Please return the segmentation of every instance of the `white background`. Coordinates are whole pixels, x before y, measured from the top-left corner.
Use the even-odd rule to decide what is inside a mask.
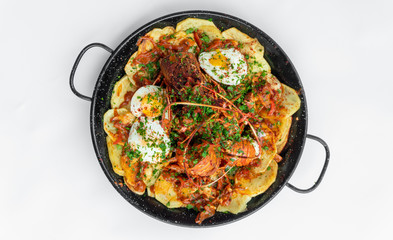
[[[176,1],[172,0],[158,1],[147,0],[139,1],[1,1],[0,2],[0,69],[2,114],[0,120],[0,160],[0,239],[149,239],[211,239],[392,239],[393,213],[392,169],[393,101],[393,13],[393,1],[245,1]],[[273,38],[287,53],[299,72],[306,92],[309,110],[309,132],[327,140],[331,150],[331,162],[324,180],[318,189],[310,194],[302,195],[285,188],[276,198],[260,211],[240,221],[229,225],[207,229],[191,229],[168,225],[153,219],[135,209],[116,192],[102,172],[93,150],[89,127],[89,103],[78,98],[71,93],[68,83],[70,70],[79,51],[90,42],[102,42],[113,48],[141,25],[156,18],[173,12],[194,9],[214,10],[237,16],[256,25]],[[297,170],[290,182],[300,187],[309,187],[315,181],[323,164],[324,150],[318,143],[309,140]],[[85,54],[76,76],[76,87],[83,93],[91,96],[97,76],[109,54],[99,49],[94,49]]]

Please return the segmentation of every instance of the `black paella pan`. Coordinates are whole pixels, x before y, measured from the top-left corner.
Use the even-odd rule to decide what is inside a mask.
[[[288,57],[275,41],[262,31],[253,25],[236,17],[216,12],[206,11],[187,11],[167,15],[154,20],[141,27],[129,36],[114,50],[101,43],[93,43],[87,46],[81,51],[74,64],[70,77],[70,88],[78,97],[91,102],[90,123],[92,140],[98,160],[105,174],[116,190],[132,205],[143,212],[159,220],[176,225],[198,227],[217,226],[238,220],[247,216],[261,208],[271,200],[286,186],[299,193],[308,193],[315,189],[320,183],[326,171],[330,155],[328,146],[323,140],[315,136],[307,134],[307,108],[305,94],[301,81],[293,65]],[[200,226],[194,222],[198,212],[186,208],[170,209],[166,207],[153,198],[137,195],[132,192],[122,183],[123,179],[114,172],[109,158],[106,142],[106,134],[103,127],[103,115],[110,107],[110,100],[113,88],[119,76],[124,76],[124,67],[130,57],[137,49],[136,43],[139,38],[154,28],[162,28],[166,26],[174,26],[179,22],[190,17],[208,19],[212,19],[217,27],[224,30],[233,27],[258,40],[265,48],[265,57],[271,67],[273,73],[280,81],[298,91],[301,101],[301,107],[293,116],[293,121],[290,131],[287,145],[281,154],[284,159],[280,162],[276,181],[270,187],[266,192],[253,198],[248,204],[247,211],[236,215],[217,212],[214,216],[205,220]],[[316,140],[324,146],[326,153],[325,163],[318,179],[313,186],[307,189],[300,189],[288,183],[300,159],[307,138]],[[74,76],[78,65],[84,53],[94,47],[103,48],[111,54],[101,71],[91,98],[81,94],[74,88]]]

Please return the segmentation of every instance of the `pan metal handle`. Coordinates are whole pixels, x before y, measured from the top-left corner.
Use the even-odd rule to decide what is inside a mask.
[[[296,187],[289,183],[286,184],[289,188],[296,192],[301,193],[308,193],[314,190],[318,187],[322,180],[324,176],[327,169],[330,157],[330,151],[328,146],[326,142],[320,138],[313,135],[307,134],[307,138],[317,141],[321,144],[322,144],[325,149],[326,154],[324,166],[323,167],[319,177],[315,183],[314,185],[307,189],[300,189]]]
[[[75,87],[74,82],[74,78],[76,70],[79,64],[81,59],[86,52],[91,48],[95,47],[99,47],[104,49],[107,51],[112,54],[113,52],[113,50],[107,46],[101,43],[91,43],[82,49],[82,50],[79,54],[72,68],[72,70],[70,76],[70,87],[73,93],[78,97],[84,100],[91,101],[92,101],[92,98],[84,95],[78,92]]]

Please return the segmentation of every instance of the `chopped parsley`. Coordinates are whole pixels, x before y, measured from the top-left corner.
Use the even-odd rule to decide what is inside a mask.
[[[204,33],[203,32],[201,40],[206,43],[208,43],[210,40],[210,38]]]
[[[194,32],[198,29],[194,28],[190,28],[186,30],[186,34],[189,34]]]

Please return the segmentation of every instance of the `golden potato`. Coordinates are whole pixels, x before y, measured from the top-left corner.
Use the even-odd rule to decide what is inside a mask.
[[[178,23],[176,27],[176,32],[183,31],[185,31],[191,28],[195,28],[199,29],[200,27],[207,26],[211,26],[216,27],[214,23],[211,21],[203,19],[192,18],[188,18]]]
[[[257,113],[264,118],[277,119],[283,119],[291,117],[293,114],[299,110],[301,103],[301,102],[300,98],[295,90],[290,87],[286,85],[281,83],[282,87],[283,85],[283,90],[282,95],[280,99],[280,105],[275,108],[277,108],[276,112],[278,112],[271,115],[268,114],[269,111],[265,108],[263,108]]]
[[[289,118],[277,119],[265,119],[265,123],[266,122],[268,127],[272,130],[275,136],[276,141],[277,155],[281,152],[287,141],[289,132],[291,125],[292,121],[292,117],[287,117]]]
[[[266,191],[276,179],[278,169],[278,165],[275,161],[271,161],[269,166],[264,173],[255,174],[249,171],[248,175],[244,176],[244,174],[235,174],[235,186],[240,193],[253,197],[258,195]]]
[[[134,64],[133,61],[136,57],[138,53],[139,52],[136,52],[132,54],[132,55],[125,66],[124,70],[131,84],[135,86],[136,84],[133,77],[141,68],[142,67],[138,64]]]
[[[122,146],[120,145],[114,145],[113,142],[109,136],[107,136],[106,139],[108,148],[109,158],[111,162],[112,166],[113,169],[115,173],[121,176],[124,176],[124,171],[121,166],[121,162],[120,162],[122,151]]]
[[[254,73],[263,72],[270,73],[271,71],[270,65],[267,62],[264,57],[264,48],[259,42],[256,38],[252,38],[235,28],[231,28],[222,32],[222,36],[226,39],[233,39],[239,42],[239,46],[240,52],[248,57],[247,61],[249,68],[249,72]]]
[[[123,168],[124,172],[124,182],[130,190],[136,194],[141,195],[145,193],[146,187],[142,180],[138,177],[138,175],[140,168],[140,163],[138,159],[134,159],[130,160],[127,156],[123,155],[121,158],[121,167]]]
[[[161,175],[157,180],[154,185],[155,194],[155,198],[161,203],[169,208],[175,208],[182,207],[183,203],[179,200],[173,184],[173,183],[170,182],[165,180],[163,176]]]
[[[112,121],[111,122],[112,119],[115,115],[115,111],[116,111],[119,117],[120,118],[121,118],[123,123],[126,124],[131,124],[135,119],[135,117],[131,112],[124,108],[119,108],[121,109],[109,109],[104,115],[103,120],[104,126],[104,130],[111,139],[112,141],[116,141],[116,136],[117,130]]]
[[[292,117],[289,117],[282,120],[281,121],[281,134],[277,139],[276,145],[277,149],[277,154],[281,153],[287,142],[291,125],[292,121]]]
[[[157,164],[149,163],[147,167],[145,168],[143,172],[142,179],[146,186],[148,187],[152,186],[160,175],[162,170],[162,164]]]
[[[137,89],[135,85],[131,83],[127,76],[128,75],[124,75],[119,81],[117,81],[114,87],[111,99],[111,108],[120,108],[120,105],[124,102],[126,93],[134,93]],[[122,108],[125,108],[130,111],[130,105],[128,104]]]
[[[229,205],[227,206],[218,205],[217,211],[222,212],[229,212],[235,214],[239,214],[237,213],[244,212],[247,208],[247,204],[251,199],[252,197],[248,195],[244,195],[237,192],[234,192],[231,198],[231,201]]]
[[[259,125],[255,125],[256,131],[259,137],[259,138],[261,145],[261,149],[262,151],[259,158],[255,162],[252,166],[251,170],[255,173],[261,173],[265,171],[273,160],[277,152],[275,143],[275,139],[273,131],[272,131],[268,128],[266,124],[261,124]]]
[[[171,26],[167,26],[167,27],[161,29],[157,28],[156,28],[152,30],[148,33],[146,35],[150,37],[156,42],[158,42],[161,37],[164,36],[170,35],[175,33],[175,29]]]

